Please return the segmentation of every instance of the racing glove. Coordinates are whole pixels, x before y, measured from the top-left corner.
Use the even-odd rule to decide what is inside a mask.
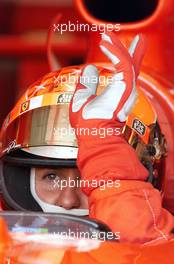
[[[131,56],[116,36],[112,33],[108,33],[108,35],[102,35],[102,40],[100,44],[101,49],[110,59],[115,66],[115,73],[111,84],[97,97],[96,90],[99,83],[91,81],[98,78],[98,73],[96,67],[92,65],[87,65],[83,70],[78,84],[70,105],[70,121],[72,126],[75,130],[79,146],[78,159],[78,166],[81,172],[83,180],[87,180],[89,184],[86,184],[83,189],[87,195],[93,190],[92,182],[97,181],[97,187],[109,180],[124,179],[145,180],[148,175],[146,170],[137,159],[135,151],[126,142],[121,133],[125,121],[134,104],[137,96],[136,87],[136,80],[143,51],[139,47],[140,43],[144,41],[142,37],[138,36],[133,40],[131,47]],[[101,138],[99,133],[101,129],[105,130],[105,137]],[[96,135],[92,133],[96,128]]]

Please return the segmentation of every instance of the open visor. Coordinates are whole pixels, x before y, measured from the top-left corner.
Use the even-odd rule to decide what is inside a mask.
[[[14,120],[9,124],[4,133],[1,139],[2,149],[2,155],[8,154],[12,151],[17,149],[21,149],[33,154],[46,157],[65,159],[63,158],[75,159],[77,156],[77,146],[75,134],[74,130],[71,127],[69,121],[69,104],[60,104],[56,105],[46,106],[34,109],[21,114]]]

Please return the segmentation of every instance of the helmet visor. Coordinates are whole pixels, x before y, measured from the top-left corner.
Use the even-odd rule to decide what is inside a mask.
[[[10,153],[11,151],[19,148],[21,149],[25,148],[29,153],[31,149],[36,150],[36,147],[40,151],[42,145],[46,147],[50,146],[55,147],[55,151],[58,146],[61,147],[68,147],[71,149],[77,148],[77,144],[75,135],[74,131],[71,127],[69,121],[69,104],[60,104],[58,105],[54,105],[37,108],[22,114],[12,122],[8,126],[2,136],[1,140],[2,154]]]

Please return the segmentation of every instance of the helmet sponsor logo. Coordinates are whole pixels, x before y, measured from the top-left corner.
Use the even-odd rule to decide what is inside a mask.
[[[72,94],[70,93],[64,93],[59,95],[57,100],[57,104],[63,104],[70,103],[72,96]]]
[[[16,227],[12,227],[11,231],[15,233],[48,233],[48,228],[43,228],[27,227],[20,226]]]
[[[4,152],[8,153],[15,149],[22,146],[20,145],[22,144],[18,144],[17,145],[16,140],[14,140],[8,144],[7,148],[6,148],[1,152],[5,153]]]
[[[22,113],[28,110],[30,105],[30,101],[27,101],[21,104],[20,114],[21,113]]]
[[[132,127],[140,136],[144,136],[146,131],[146,127],[140,120],[136,119],[134,119],[133,122]]]

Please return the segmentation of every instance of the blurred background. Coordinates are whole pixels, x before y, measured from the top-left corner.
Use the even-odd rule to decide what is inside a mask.
[[[73,22],[74,21],[80,20],[71,0],[0,0],[0,92],[0,104],[1,108],[0,115],[0,125],[7,114],[13,106],[16,101],[22,94],[29,84],[35,81],[50,70],[48,66],[46,48],[47,34],[54,18],[59,12],[62,13],[61,24],[69,20]],[[87,45],[84,32],[67,32],[61,35],[56,31],[54,35],[53,47],[54,51],[61,66],[64,66],[83,63],[82,62],[85,56]]]

